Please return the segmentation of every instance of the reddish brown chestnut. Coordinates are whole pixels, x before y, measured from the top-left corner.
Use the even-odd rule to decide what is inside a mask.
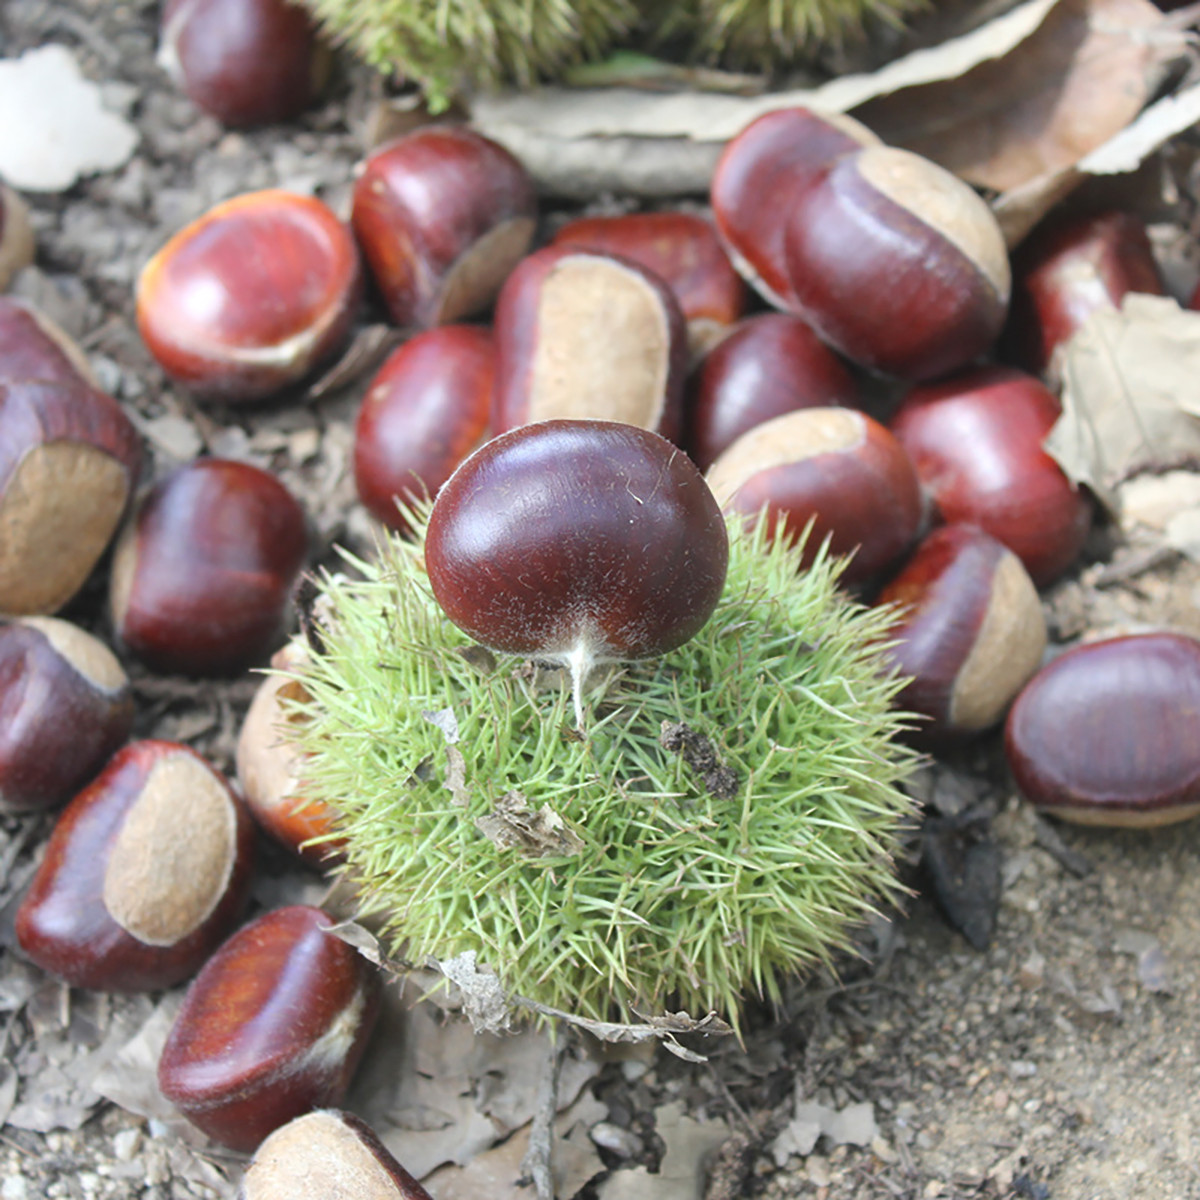
[[[1017,785],[1028,800],[1043,811],[1078,823],[1117,826],[1153,826],[1184,820],[1200,811],[1200,642],[1171,632],[1125,636],[1078,646],[1049,663],[1026,685],[1011,709],[1006,726],[1006,754]]]
[[[685,414],[684,446],[701,470],[706,470],[734,440],[756,425],[801,408],[857,405],[860,389],[848,369],[801,318],[768,312],[742,321],[704,357],[690,379]]]
[[[428,1193],[386,1149],[370,1127],[350,1113],[321,1109],[296,1118],[275,1131],[259,1146],[243,1178],[236,1200],[368,1200],[432,1200]]]
[[[496,375],[492,423],[493,432],[502,432],[524,424],[558,418],[587,418],[622,422],[655,431],[673,441],[680,435],[688,353],[684,318],[670,289],[656,276],[631,261],[568,246],[552,246],[530,255],[515,269],[502,290],[495,313]]]
[[[237,673],[267,655],[280,634],[293,584],[306,559],[307,545],[304,511],[284,486],[270,474],[250,464],[220,459],[200,459],[181,467],[154,486],[141,503],[119,540],[111,572],[110,603],[113,627],[122,641],[154,670],[204,676]]]
[[[120,749],[99,777],[75,797],[59,818],[33,883],[18,912],[16,926],[20,946],[39,966],[75,986],[114,991],[156,990],[174,985],[194,973],[229,931],[243,906],[249,886],[254,840],[253,823],[224,778],[189,747],[164,741],[139,741]]]
[[[341,1103],[377,1016],[381,988],[378,975],[364,957],[329,931],[333,921],[317,907],[293,906],[269,912],[241,929],[218,950],[190,984],[160,1057],[158,1079],[162,1093],[208,1136],[236,1150],[252,1150],[270,1133],[306,1111]]]
[[[348,335],[360,289],[359,254],[349,230],[320,200],[277,189],[244,194],[222,203],[172,237],[144,267],[137,284],[137,321],[145,344],[167,374],[201,396],[232,402],[261,400],[302,379],[341,347]]]
[[[877,145],[839,159],[824,177],[791,203],[784,236],[786,262],[794,305],[823,339],[854,361],[873,370],[911,379],[931,379],[963,366],[990,348],[1003,327],[1010,293],[1010,268],[1004,237],[986,202],[956,176],[917,154]]]
[[[0,181],[0,291],[4,291],[18,272],[33,261],[35,249],[34,235],[28,208],[18,194]]]
[[[477,446],[487,432],[492,402],[494,359],[491,334],[487,329],[461,325],[448,325],[421,333],[392,353],[372,381],[360,409],[355,429],[354,470],[359,497],[370,512],[391,529],[404,532],[407,526],[396,504],[397,499],[432,498],[459,463]]]
[[[1018,554],[1037,586],[1043,586],[1064,572],[1078,556],[1091,523],[1092,501],[1069,481],[1056,463],[1041,446],[1061,412],[1057,398],[1035,378],[1010,368],[983,368],[964,372],[935,384],[913,389],[893,416],[891,427],[916,467],[920,481],[946,522],[975,523]]]
[[[126,740],[132,728],[134,709],[129,682],[116,657],[101,641],[74,625],[54,618],[31,617],[0,625],[0,809],[11,811],[46,809],[64,803],[97,774],[114,751]]]
[[[132,425],[116,401],[76,378],[61,382],[0,379],[0,612],[12,615],[54,612],[68,602],[84,583],[117,529],[137,480],[141,459],[141,443]]]
[[[694,353],[701,353],[718,340],[745,311],[748,299],[746,286],[732,265],[711,223],[700,215],[675,211],[661,211],[610,216],[583,217],[567,223],[556,233],[552,243],[611,254],[636,262],[666,282],[676,297],[688,327],[689,343]]]
[[[811,561],[827,537],[833,554],[853,556],[842,579],[851,584],[872,579],[895,562],[914,542],[922,516],[920,491],[915,472],[895,438],[875,420],[851,409],[827,407],[799,410],[755,426],[723,451],[705,476],[721,506],[753,523],[765,509],[772,535],[799,539],[811,521],[813,528],[806,545],[806,560]]]
[[[1017,556],[976,526],[946,525],[925,537],[897,575],[882,589],[877,603],[897,606],[898,619],[890,634],[897,641],[889,652],[900,673],[911,678],[897,697],[897,706],[930,719],[918,731],[936,739],[976,734],[1000,722],[1016,694],[1040,666],[1047,639],[1045,622],[1036,588]]]
[[[318,43],[314,27],[302,6],[282,0],[168,0],[163,11],[159,63],[197,106],[229,127],[246,127],[290,120],[304,111],[320,91],[327,73],[328,57]]]
[[[9,380],[17,381],[31,379],[69,384],[75,384],[81,380],[93,387],[99,386],[81,349],[59,326],[43,314],[17,300],[0,297],[0,381]]]
[[[736,268],[775,308],[792,308],[792,292],[784,250],[784,231],[791,206],[843,156],[880,142],[872,132],[852,118],[797,107],[772,111],[755,120],[727,144],[715,169],[711,189],[711,201],[716,227]]]
[[[654,433],[615,421],[546,421],[516,429],[487,443],[456,470],[435,501],[426,539],[425,558],[433,593],[454,624],[492,649],[559,662],[572,670],[577,722],[582,725],[581,689],[594,663],[659,655],[684,643],[704,626],[720,598],[728,562],[728,540],[722,516],[700,473],[683,453]]]
[[[376,150],[366,161],[354,190],[352,224],[372,273],[395,323],[425,327],[457,321],[488,309],[507,276],[528,249],[536,225],[537,203],[533,182],[518,160],[496,143],[465,128],[441,125],[421,128]]]

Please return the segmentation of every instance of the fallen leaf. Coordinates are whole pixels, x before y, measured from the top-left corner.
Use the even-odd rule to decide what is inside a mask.
[[[776,1163],[782,1170],[791,1154],[806,1157],[812,1153],[821,1137],[826,1137],[832,1146],[851,1145],[863,1147],[871,1145],[879,1133],[871,1102],[857,1102],[839,1110],[817,1102],[804,1100],[798,1088],[792,1120],[783,1129],[770,1147]]]
[[[1179,470],[1157,475],[1142,475],[1122,483],[1116,491],[1121,527],[1130,533],[1140,526],[1157,534],[1166,545],[1200,563],[1200,472]]]
[[[561,816],[547,803],[535,812],[529,805],[527,798],[518,791],[511,791],[498,799],[491,812],[477,819],[475,823],[480,832],[501,849],[516,849],[527,858],[563,857],[579,853],[584,847],[584,842]]]
[[[600,1200],[699,1200],[703,1196],[708,1163],[730,1134],[727,1125],[720,1121],[699,1121],[687,1116],[682,1103],[673,1102],[655,1110],[656,1130],[665,1147],[659,1171],[651,1174],[645,1167],[616,1171],[599,1189]]]

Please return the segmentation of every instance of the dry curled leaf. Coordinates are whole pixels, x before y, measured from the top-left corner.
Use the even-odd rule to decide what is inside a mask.
[[[579,853],[584,847],[584,842],[558,813],[547,803],[535,812],[529,805],[527,798],[518,791],[510,791],[498,799],[492,811],[474,822],[481,833],[501,849],[516,849],[527,857],[536,858],[565,856]]]

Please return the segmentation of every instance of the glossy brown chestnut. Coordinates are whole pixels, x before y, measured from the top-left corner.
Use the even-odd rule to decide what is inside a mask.
[[[277,189],[244,194],[222,203],[172,237],[144,267],[137,283],[137,320],[143,341],[166,373],[198,395],[231,403],[264,399],[301,380],[340,348],[349,334],[360,289],[359,254],[349,230],[322,201]]]
[[[529,247],[536,225],[537,203],[533,182],[519,161],[500,145],[466,128],[439,125],[421,128],[376,150],[366,161],[354,190],[352,220],[354,231],[392,318],[398,325],[426,327],[457,321],[488,309],[507,276]]]
[[[1006,726],[1006,755],[1018,787],[1029,801],[1043,811],[1079,823],[1116,826],[1153,826],[1187,819],[1200,811],[1200,642],[1171,632],[1125,636],[1078,646],[1050,662],[1026,685],[1011,709]]]
[[[296,1118],[275,1131],[258,1147],[240,1185],[236,1200],[336,1200],[343,1197],[355,1200],[432,1200],[428,1193],[387,1150],[370,1127],[352,1114],[332,1109],[320,1109]]]
[[[688,351],[685,322],[672,292],[658,277],[629,260],[567,246],[550,246],[525,258],[506,281],[495,312],[496,375],[492,419],[493,432],[502,432],[528,423],[559,418],[585,418],[623,422],[651,430],[673,441],[680,435]]]
[[[812,521],[812,530],[805,547],[805,560],[811,562],[827,537],[832,554],[853,555],[842,578],[847,584],[869,581],[893,564],[914,542],[922,516],[921,495],[915,472],[898,442],[883,426],[863,413],[841,407],[802,409],[757,425],[730,445],[712,465],[705,477],[722,507],[753,524],[764,510],[772,535],[798,539]]]
[[[784,231],[791,206],[843,156],[880,142],[865,126],[844,115],[822,114],[796,106],[770,112],[752,122],[727,145],[718,162],[711,185],[711,202],[717,230],[736,268],[769,303],[784,310],[792,308],[792,292],[784,250]]]
[[[196,1126],[213,1139],[237,1150],[253,1150],[268,1135],[302,1113],[340,1103],[361,1057],[378,1012],[381,980],[364,957],[329,931],[334,922],[317,907],[293,906],[271,911],[239,930],[216,952],[190,984],[161,1054],[157,1076],[162,1093]]]
[[[70,384],[82,381],[95,388],[98,384],[81,349],[59,326],[43,314],[15,299],[0,297],[0,380],[20,381],[29,379]]]
[[[923,539],[896,576],[880,592],[877,603],[897,607],[898,618],[890,633],[896,644],[888,651],[900,673],[910,679],[896,699],[897,706],[929,719],[917,733],[936,739],[976,734],[1000,722],[1016,694],[1040,666],[1047,639],[1045,622],[1036,588],[1017,556],[977,526],[949,525],[940,527]]]
[[[55,612],[70,600],[86,580],[117,529],[137,481],[141,460],[141,443],[134,428],[116,401],[77,378],[61,382],[0,379],[0,613],[19,615]]]
[[[306,559],[307,543],[304,512],[286,488],[270,474],[250,464],[220,459],[199,459],[180,468],[160,481],[145,497],[120,537],[111,570],[110,607],[114,630],[125,645],[154,670],[207,677],[235,673],[266,656],[280,634],[293,585]]]
[[[849,370],[801,318],[771,312],[745,319],[705,356],[690,378],[685,406],[684,446],[703,471],[735,440],[757,424],[805,407],[854,406],[859,400],[859,389]]]
[[[794,307],[828,343],[854,361],[873,370],[914,380],[933,378],[962,367],[989,349],[1004,325],[1010,293],[1010,269],[1005,239],[987,204],[969,186],[939,166],[908,151],[878,145],[838,159],[825,176],[791,204],[784,235],[785,254]]]
[[[1056,348],[1067,341],[1095,311],[1119,307],[1127,293],[1164,294],[1164,287],[1143,221],[1132,213],[1109,211],[1087,216],[1055,220],[1040,229],[1017,249],[1013,257],[1013,294],[1005,341],[1019,365],[1038,374],[1049,366]]]
[[[197,106],[229,127],[246,127],[290,120],[304,111],[319,93],[327,73],[328,57],[318,43],[313,25],[303,7],[283,0],[168,0],[163,11],[159,63]]]
[[[696,355],[716,343],[746,310],[748,298],[746,285],[731,263],[710,221],[697,214],[675,211],[661,211],[610,216],[583,217],[565,224],[555,235],[551,243],[612,254],[636,262],[662,279],[672,289],[687,323],[690,347]]]
[[[101,774],[68,805],[57,822],[32,885],[17,913],[16,930],[22,950],[41,967],[74,986],[113,991],[144,991],[170,987],[194,973],[229,932],[244,905],[250,881],[254,841],[253,822],[224,778],[188,746],[162,741],[138,741],[118,751]]]
[[[1079,554],[1092,520],[1092,503],[1086,494],[1075,487],[1041,445],[1060,414],[1059,402],[1036,378],[1008,368],[982,368],[963,372],[942,381],[911,390],[891,420],[891,427],[915,466],[922,485],[946,522],[976,523],[1018,555],[1038,587],[1047,584],[1068,569]]]
[[[461,461],[477,446],[486,434],[490,418],[494,371],[494,357],[491,333],[483,327],[448,325],[422,332],[392,353],[372,380],[358,414],[355,431],[354,470],[359,497],[370,513],[391,529],[403,532],[408,526],[397,506],[397,499],[432,498]]]
[[[35,251],[35,240],[28,208],[18,194],[0,181],[0,292],[6,289],[18,271],[32,263]]]
[[[305,642],[293,639],[271,657],[273,673],[261,683],[250,705],[240,732],[236,755],[238,781],[250,812],[261,827],[279,843],[315,866],[328,866],[337,856],[341,843],[332,837],[334,814],[322,801],[305,798],[301,789],[304,755],[291,734],[304,718],[288,706],[308,700],[308,694],[299,679],[289,675],[309,659]]]

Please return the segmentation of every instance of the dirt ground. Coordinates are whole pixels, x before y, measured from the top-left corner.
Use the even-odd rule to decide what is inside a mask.
[[[689,1067],[660,1052],[645,1071],[609,1065],[592,1088],[609,1112],[603,1162],[609,1168],[659,1164],[665,1139],[654,1128],[668,1100],[721,1132],[723,1146],[707,1187],[710,1200],[741,1196],[837,1198],[1025,1197],[1031,1200],[1183,1200],[1200,1195],[1200,826],[1194,822],[1151,834],[1048,827],[1014,797],[992,743],[949,765],[928,770],[918,782],[932,809],[950,817],[971,808],[990,816],[1003,857],[1003,893],[995,935],[986,950],[972,949],[924,895],[865,935],[863,961],[848,963],[840,981],[797,983],[784,1010],[754,1014],[744,1047],[723,1043],[704,1067]],[[7,0],[0,8],[0,54],[8,58],[50,41],[64,43],[140,133],[129,164],[58,194],[32,197],[40,254],[15,288],[81,340],[103,384],[134,415],[161,471],[202,451],[249,459],[276,471],[306,504],[323,557],[335,541],[362,548],[368,528],[347,470],[356,388],[281,410],[234,414],[198,409],[166,383],[137,338],[132,287],[139,268],[169,234],[222,198],[267,185],[314,191],[344,209],[376,83],[364,72],[344,71],[325,103],[289,127],[232,134],[198,113],[154,65],[157,4]],[[0,817],[0,1165],[0,1199],[135,1197],[150,1200],[232,1196],[239,1166],[227,1155],[192,1146],[88,1091],[97,1060],[139,1027],[150,1003],[70,993],[22,961],[12,948],[12,914],[51,822]],[[1200,572],[1170,557],[1147,572],[1107,567],[1108,544],[1097,538],[1092,562],[1046,599],[1053,633],[1062,641],[1092,631],[1165,624],[1200,634]],[[231,772],[236,731],[256,681],[215,684],[152,677],[131,663],[139,707],[137,733],[186,741]],[[826,1135],[806,1154],[797,1098],[842,1114],[865,1104],[872,1118],[838,1146]],[[65,614],[104,635],[103,571]],[[287,866],[274,857],[258,897],[264,902],[286,888]],[[647,1187],[639,1197],[688,1200],[699,1192]],[[587,1195],[605,1195],[602,1177]]]

